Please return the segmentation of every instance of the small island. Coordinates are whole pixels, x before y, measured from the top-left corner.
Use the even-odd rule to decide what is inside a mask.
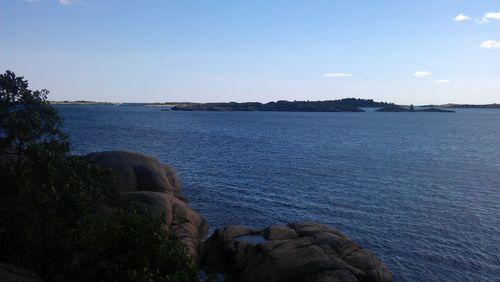
[[[274,111],[297,112],[364,112],[363,107],[371,107],[375,108],[396,106],[396,104],[384,102],[376,102],[371,99],[366,99],[347,98],[339,100],[315,101],[282,101],[264,103],[254,102],[236,103],[238,102],[220,103],[188,103],[176,104],[171,110],[186,111]]]
[[[392,106],[386,107],[376,110],[376,112],[426,112],[447,113],[452,113],[456,111],[451,110],[447,110],[433,107],[429,108],[423,108],[415,109],[413,105],[409,107],[407,107],[394,105]]]

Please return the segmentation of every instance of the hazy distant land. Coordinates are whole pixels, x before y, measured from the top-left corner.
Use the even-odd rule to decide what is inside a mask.
[[[494,104],[484,104],[480,105],[470,104],[455,104],[449,103],[451,104],[435,105],[426,105],[421,107],[430,107],[449,108],[477,108],[496,109],[500,109],[500,104],[492,103]]]
[[[123,103],[104,102],[89,101],[85,100],[81,100],[69,101],[66,100],[62,101],[50,101],[51,104],[56,105],[119,105]]]

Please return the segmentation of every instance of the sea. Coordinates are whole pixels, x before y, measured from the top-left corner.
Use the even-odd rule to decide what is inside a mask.
[[[160,107],[101,105],[59,105],[55,107],[65,119],[64,127],[72,142],[72,153],[79,154],[107,150],[130,150],[142,152],[172,166],[182,179],[184,192],[193,208],[208,220],[211,231],[226,224],[238,224],[261,227],[273,224],[307,220],[329,224],[367,248],[373,250],[392,272],[396,281],[500,281],[500,109],[456,109],[456,113],[383,113],[370,110],[363,113],[234,112],[198,112],[162,111]]]

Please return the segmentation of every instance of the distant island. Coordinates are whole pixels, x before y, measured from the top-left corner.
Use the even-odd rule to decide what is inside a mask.
[[[456,111],[451,110],[447,110],[434,107],[429,107],[431,108],[425,107],[415,109],[413,105],[412,105],[408,107],[393,105],[395,106],[384,107],[377,110],[375,111],[380,112],[433,112],[452,113]]]
[[[275,111],[298,112],[364,112],[363,107],[370,107],[383,108],[397,106],[393,103],[381,102],[376,102],[371,99],[366,99],[346,98],[339,100],[315,101],[281,101],[265,103],[253,102],[239,103],[235,102],[223,103],[185,103],[177,104],[172,107],[172,110],[185,111]]]
[[[49,101],[50,104],[57,105],[119,105],[122,103],[103,102],[89,101],[85,100],[81,100],[71,101],[65,100],[63,101]]]

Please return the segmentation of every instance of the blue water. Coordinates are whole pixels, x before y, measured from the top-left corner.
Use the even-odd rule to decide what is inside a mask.
[[[187,112],[165,111],[150,107],[108,106],[58,106],[71,137],[74,152],[81,153],[103,150],[124,149],[142,151],[174,166],[184,183],[184,190],[193,207],[206,217],[212,229],[225,224],[243,224],[257,227],[299,220],[314,220],[333,225],[365,247],[373,249],[389,267],[398,281],[500,281],[500,110],[460,110],[452,114],[430,113],[306,113],[242,112]]]

